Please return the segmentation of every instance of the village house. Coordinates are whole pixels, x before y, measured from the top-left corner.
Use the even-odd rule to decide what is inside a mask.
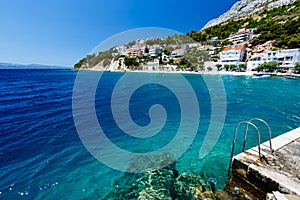
[[[300,50],[299,48],[297,49],[291,49],[281,50],[277,51],[277,62],[279,63],[279,67],[284,69],[286,70],[290,70],[295,67],[296,62],[300,62]]]
[[[296,62],[300,62],[300,50],[299,48],[297,49],[287,49],[283,50],[273,51],[266,52],[264,56],[253,56],[252,59],[251,57],[247,63],[247,70],[253,70],[262,64],[266,62],[269,62],[274,61],[278,63],[279,68],[281,68],[284,70],[290,70],[295,67]]]
[[[234,44],[238,44],[252,39],[253,35],[253,32],[252,34],[251,30],[243,28],[244,29],[241,29],[237,32],[233,34],[231,34],[228,38],[228,40],[232,42]]]
[[[248,60],[247,65],[247,70],[250,71],[254,70],[259,66],[266,62],[266,58],[262,56],[254,56]]]
[[[237,65],[237,66],[245,61],[246,55],[246,48],[243,46],[231,46],[224,48],[219,54],[220,59],[219,62],[223,67],[225,64],[232,65]]]

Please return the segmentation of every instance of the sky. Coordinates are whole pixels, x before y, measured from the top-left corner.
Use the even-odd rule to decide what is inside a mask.
[[[199,30],[211,19],[216,18],[231,8],[231,6],[238,0],[187,0],[183,1],[165,0],[153,0],[149,1],[139,0],[45,0],[0,0],[0,62],[16,63],[21,64],[40,64],[64,66],[72,66],[92,51],[98,44],[115,35],[133,29],[147,27],[157,27],[169,29],[182,33],[186,33],[192,30]]]

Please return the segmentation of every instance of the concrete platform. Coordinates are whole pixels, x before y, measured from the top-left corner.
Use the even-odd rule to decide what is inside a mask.
[[[294,196],[294,198],[299,198],[300,194],[300,127],[298,128],[272,139],[272,146],[274,153],[270,154],[269,144],[269,140],[261,145],[261,152],[265,157],[267,159],[260,160],[258,154],[258,148],[257,146],[250,149],[233,157],[232,172],[231,183],[243,187],[246,192],[249,191],[250,195],[253,199],[266,199],[266,194],[278,191],[281,193],[290,195],[288,199]]]

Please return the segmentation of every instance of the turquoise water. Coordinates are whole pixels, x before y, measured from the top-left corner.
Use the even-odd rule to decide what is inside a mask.
[[[94,158],[82,144],[75,127],[72,110],[72,98],[74,83],[77,73],[73,71],[45,70],[0,70],[0,186],[0,199],[79,199],[88,198],[95,199],[103,197],[114,188],[114,183],[125,174],[107,167]],[[210,153],[203,158],[199,158],[199,151],[208,129],[211,116],[211,98],[203,77],[199,75],[183,75],[193,88],[199,101],[200,119],[197,135],[188,149],[176,162],[176,169],[181,173],[186,172],[200,175],[207,180],[212,178],[217,181],[217,188],[223,188],[227,180],[227,172],[234,129],[238,122],[256,117],[262,118],[270,124],[274,136],[279,135],[300,126],[300,80],[289,80],[282,78],[256,79],[223,75],[222,78],[226,92],[227,102],[226,117],[224,127],[219,139]],[[123,133],[114,120],[111,111],[111,94],[116,84],[125,73],[105,73],[98,86],[95,100],[97,116],[103,130],[111,141],[124,149],[134,152],[151,152],[163,147],[172,141],[180,124],[180,107],[175,95],[168,88],[153,84],[146,85],[138,89],[133,95],[130,101],[130,110],[132,119],[140,126],[145,126],[150,123],[148,112],[150,107],[155,104],[161,104],[168,113],[164,128],[154,137],[143,139],[138,139]],[[182,89],[182,95],[188,95],[185,89],[173,74],[153,74],[135,73],[136,79],[150,79],[158,82],[165,79],[171,80],[173,85]],[[249,134],[248,148],[256,145],[256,134]],[[123,93],[117,97],[126,97],[127,91],[131,84],[121,86]],[[267,134],[262,134],[262,141],[268,140]],[[205,75],[206,78],[217,78],[217,75]],[[81,123],[85,123],[90,119],[87,115]],[[93,72],[89,72],[87,76],[93,76]],[[240,152],[237,147],[235,153]],[[109,155],[113,157],[118,155]]]

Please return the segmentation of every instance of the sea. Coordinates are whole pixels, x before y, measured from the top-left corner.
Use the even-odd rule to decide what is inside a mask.
[[[63,199],[102,199],[119,185],[115,183],[127,174],[125,162],[118,154],[119,150],[129,153],[139,153],[143,155],[163,149],[170,144],[180,152],[176,155],[176,170],[180,173],[194,174],[202,177],[204,181],[213,181],[218,189],[223,189],[228,180],[228,168],[234,132],[237,123],[260,117],[270,125],[273,138],[300,126],[300,79],[287,79],[280,77],[273,77],[261,79],[254,79],[248,76],[215,75],[152,73],[80,72],[74,70],[40,69],[2,69],[0,73],[0,199],[6,200],[27,199],[48,199],[52,200]],[[251,129],[248,134],[246,149],[257,145],[257,133]],[[202,148],[209,130],[215,130],[214,139],[204,153]],[[238,133],[237,144],[234,154],[240,153],[243,140],[243,126]],[[265,126],[258,124],[261,131],[261,140],[266,141],[269,137]],[[82,127],[89,130],[89,140],[95,139],[92,150],[87,142]],[[97,144],[98,138],[105,136],[110,145]],[[214,123],[215,114],[224,119]],[[97,126],[88,126],[94,119],[98,121]],[[95,87],[89,85],[91,80],[97,80]],[[77,110],[75,105],[79,98],[82,101]],[[93,97],[85,100],[84,95],[90,93]],[[92,108],[94,115],[84,111]],[[80,73],[84,73],[84,78],[78,79]],[[173,144],[174,138],[182,137]],[[94,132],[102,135],[92,137]],[[218,103],[225,106],[219,108]],[[212,126],[219,126],[216,130]],[[218,80],[218,85],[213,83]],[[129,78],[124,78],[129,74]]]

